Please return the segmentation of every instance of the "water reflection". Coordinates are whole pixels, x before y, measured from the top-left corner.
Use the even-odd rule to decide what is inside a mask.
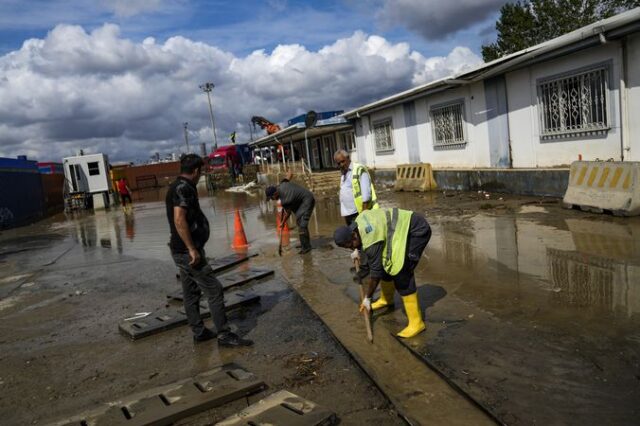
[[[566,219],[549,225],[514,216],[494,216],[478,215],[470,218],[442,222],[434,226],[434,236],[429,248],[442,257],[445,264],[463,266],[465,284],[482,288],[485,294],[502,287],[516,285],[519,291],[531,292],[535,286],[548,294],[549,301],[556,306],[583,308],[587,307],[610,312],[623,313],[626,317],[640,312],[640,225],[637,221],[621,222],[597,222],[587,219]],[[518,287],[524,282],[531,288],[523,289]],[[456,271],[447,273],[452,279],[457,275]],[[430,267],[437,270],[440,266],[432,263]]]
[[[166,188],[157,190],[145,190],[143,195],[138,194],[134,199],[138,200],[145,198],[154,201],[144,202],[137,201],[131,213],[126,214],[120,209],[116,208],[76,217],[67,223],[73,237],[89,252],[97,247],[112,250],[124,255],[142,258],[167,259],[169,255],[167,244],[169,240],[169,228],[163,199],[166,193]],[[268,233],[268,242],[278,241],[270,233],[274,228],[275,219],[272,208],[265,202],[246,194],[228,193],[215,193],[211,196],[205,192],[200,199],[200,204],[211,225],[211,237],[205,249],[210,256],[220,256],[228,254],[232,245],[234,229],[234,214],[237,208],[240,214],[249,243],[256,249]]]

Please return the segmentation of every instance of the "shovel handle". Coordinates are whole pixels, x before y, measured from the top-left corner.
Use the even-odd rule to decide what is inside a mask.
[[[367,335],[367,340],[371,343],[373,343],[373,335],[371,323],[370,310],[365,309],[363,313]],[[360,302],[364,301],[365,293],[362,284],[359,284]],[[360,268],[360,263],[358,259],[355,259],[354,262],[357,273]]]

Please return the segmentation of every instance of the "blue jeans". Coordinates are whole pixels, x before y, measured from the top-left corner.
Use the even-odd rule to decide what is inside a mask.
[[[172,253],[173,261],[179,269],[183,292],[183,299],[185,312],[187,316],[189,324],[195,336],[200,336],[205,330],[204,324],[200,316],[200,309],[199,304],[202,294],[206,297],[213,322],[214,330],[218,335],[229,331],[225,310],[223,288],[221,284],[215,276],[214,272],[206,259],[204,250],[200,250],[201,259],[198,265],[193,267],[189,265],[190,257],[188,253]]]

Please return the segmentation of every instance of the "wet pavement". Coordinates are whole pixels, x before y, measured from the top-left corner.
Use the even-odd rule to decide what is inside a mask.
[[[65,416],[118,396],[179,379],[225,362],[237,361],[277,388],[295,384],[291,390],[338,412],[344,424],[359,424],[363,418],[383,425],[401,422],[380,393],[333,340],[333,334],[383,390],[403,416],[420,424],[491,424],[491,415],[506,424],[631,424],[640,413],[640,220],[563,210],[556,200],[470,193],[397,194],[381,190],[381,205],[412,209],[426,215],[433,228],[433,237],[416,272],[422,308],[426,310],[427,333],[400,343],[391,335],[406,323],[398,297],[395,309],[374,316],[374,345],[366,343],[363,322],[356,309],[357,287],[351,281],[348,252],[334,247],[329,238],[341,220],[336,200],[319,200],[310,227],[316,250],[303,258],[294,253],[296,230],[292,228],[283,258],[276,255],[275,207],[258,195],[220,193],[202,198],[200,203],[212,224],[212,238],[206,248],[208,256],[228,255],[233,236],[233,211],[239,208],[251,248],[261,254],[251,264],[275,268],[278,279],[251,286],[264,297],[258,313],[248,308],[235,316],[240,332],[257,341],[256,349],[237,351],[218,350],[214,345],[193,347],[186,327],[132,343],[117,334],[117,322],[132,313],[164,308],[164,294],[177,286],[166,243],[168,232],[161,191],[140,193],[132,216],[115,210],[71,218],[60,217],[0,234],[0,345],[0,415],[11,424],[39,422]],[[292,359],[311,352],[322,359],[317,381],[297,383]],[[205,424],[230,413],[213,411],[182,424]],[[488,416],[447,384],[433,368],[488,412]],[[329,327],[330,335],[318,319]]]

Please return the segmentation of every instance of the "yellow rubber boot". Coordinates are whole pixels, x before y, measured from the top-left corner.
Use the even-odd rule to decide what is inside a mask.
[[[388,306],[394,304],[394,297],[395,287],[393,283],[388,281],[381,281],[380,285],[381,289],[380,297],[376,301],[371,304],[372,311],[378,310]]]
[[[408,326],[396,335],[403,338],[410,338],[415,336],[425,330],[426,326],[422,318],[422,314],[419,305],[417,293],[416,292],[407,296],[402,296],[406,314],[408,319]]]

